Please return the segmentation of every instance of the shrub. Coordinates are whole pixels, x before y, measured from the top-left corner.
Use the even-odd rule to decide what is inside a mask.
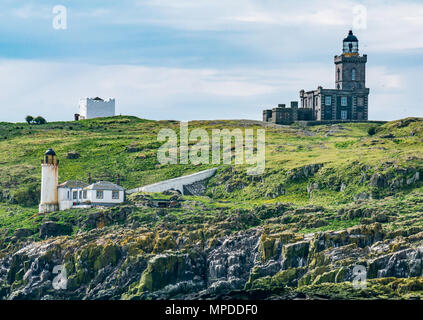
[[[372,135],[376,134],[376,127],[370,127],[368,130],[368,135],[370,136],[374,136]]]
[[[37,184],[29,184],[27,185],[15,190],[11,193],[11,197],[10,202],[18,204],[22,206],[33,206],[38,204],[40,200],[40,186]]]
[[[29,116],[26,116],[25,121],[29,124],[31,124],[34,120],[34,119],[31,115],[27,115]]]
[[[39,116],[37,116],[34,120],[35,123],[39,125],[46,124],[47,122],[43,117]]]

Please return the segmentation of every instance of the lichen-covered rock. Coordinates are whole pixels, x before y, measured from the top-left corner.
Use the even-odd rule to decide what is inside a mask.
[[[282,249],[282,253],[281,264],[283,269],[295,268],[302,267],[306,266],[308,262],[308,257],[310,244],[308,240],[285,245],[284,245]]]
[[[292,181],[295,181],[311,177],[312,176],[320,170],[323,166],[323,164],[319,163],[315,164],[312,164],[308,165],[298,168],[296,168],[288,172],[287,175],[288,179]]]
[[[219,245],[211,250],[207,255],[207,263],[208,267],[207,276],[207,291],[217,293],[224,291],[239,289],[243,288],[249,277],[250,272],[254,264],[257,254],[259,243],[260,233],[256,230],[252,230],[226,239]]]

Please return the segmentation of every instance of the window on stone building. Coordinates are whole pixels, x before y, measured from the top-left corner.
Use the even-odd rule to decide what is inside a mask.
[[[337,69],[337,80],[340,81],[340,69]]]
[[[347,111],[345,110],[341,110],[341,118],[342,120],[346,120],[347,118]]]
[[[352,81],[355,81],[356,79],[356,70],[354,67],[351,72],[351,77]]]
[[[358,97],[357,100],[357,106],[361,106],[360,107],[364,106],[364,101],[363,97]]]
[[[329,96],[325,96],[325,104],[326,106],[330,106],[332,104],[332,100],[331,98],[333,97]]]
[[[341,106],[347,106],[347,97],[341,97]]]

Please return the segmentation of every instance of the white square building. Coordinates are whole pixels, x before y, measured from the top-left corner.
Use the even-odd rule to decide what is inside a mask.
[[[98,97],[94,98],[84,98],[80,99],[79,104],[79,119],[89,119],[101,117],[110,117],[115,116],[115,98],[109,98],[104,100]]]

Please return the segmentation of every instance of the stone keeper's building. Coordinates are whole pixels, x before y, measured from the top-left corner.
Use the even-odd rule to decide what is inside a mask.
[[[358,40],[351,30],[348,35],[343,41],[343,54],[334,57],[335,69],[335,89],[325,89],[319,86],[317,90],[308,91],[300,90],[300,105],[294,101],[288,109],[283,103],[274,109],[263,111],[263,121],[276,123],[278,124],[291,123],[295,121],[325,121],[332,120],[349,121],[364,121],[368,120],[368,103],[369,89],[366,88],[365,79],[366,75],[365,70],[367,59],[367,55],[360,56],[359,51]]]

